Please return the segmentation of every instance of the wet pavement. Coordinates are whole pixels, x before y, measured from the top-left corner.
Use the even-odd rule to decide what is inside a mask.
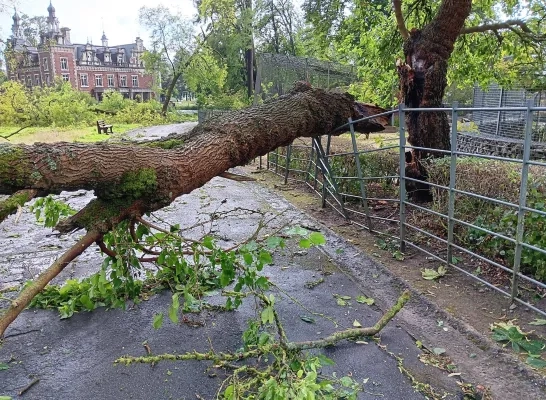
[[[170,303],[170,293],[163,293],[126,310],[98,310],[80,313],[61,321],[57,312],[48,310],[27,310],[8,328],[4,343],[0,349],[0,363],[7,364],[8,369],[0,371],[0,395],[16,397],[18,392],[36,378],[40,380],[23,395],[27,399],[166,399],[214,398],[225,376],[223,371],[213,369],[209,363],[196,361],[178,362],[161,362],[153,368],[149,365],[121,366],[112,364],[115,359],[123,355],[146,355],[143,343],[147,342],[155,355],[166,352],[208,351],[211,343],[216,351],[234,351],[241,347],[241,334],[246,328],[248,319],[255,317],[254,303],[248,299],[238,311],[225,313],[206,311],[190,317],[199,320],[201,327],[166,322],[159,331],[152,328],[153,315],[166,311]],[[296,253],[293,248],[274,255],[275,263],[263,272],[285,292],[296,299],[298,303],[278,292],[276,305],[290,340],[295,341],[321,338],[337,330],[332,321],[337,321],[338,329],[351,327],[355,319],[365,326],[374,324],[381,314],[379,309],[354,302],[345,307],[338,306],[333,294],[337,293],[354,297],[365,293],[318,248]],[[200,220],[208,220],[211,212],[234,211],[225,218],[215,222],[212,232],[228,246],[253,234],[260,219],[276,216],[269,229],[276,229],[286,224],[322,228],[296,210],[286,201],[255,183],[240,183],[217,177],[202,188],[180,198],[156,214],[162,220],[189,226]],[[83,234],[61,235],[38,225],[26,206],[19,218],[12,216],[0,226],[0,289],[15,288],[49,266],[58,255]],[[347,343],[322,351],[337,363],[324,372],[336,372],[339,377],[348,374],[361,383],[367,382],[360,398],[415,399],[423,398],[399,370],[395,359],[374,343],[364,344]],[[63,271],[55,281],[59,283],[71,278],[87,276],[97,271],[102,260],[97,248],[91,247]],[[392,321],[381,335],[405,351],[417,353],[413,339]],[[91,192],[79,191],[58,196],[75,208],[81,208],[93,197]],[[144,132],[146,136],[164,136],[180,128],[170,126]],[[309,314],[309,310],[329,316],[332,320],[317,317],[314,324],[305,323],[300,316]],[[306,288],[306,283],[322,278],[326,281],[313,289]],[[329,246],[339,246],[342,239],[336,238]],[[219,297],[210,299],[211,303],[223,301]],[[139,137],[143,132],[135,132],[134,136]]]
[[[212,345],[216,351],[234,351],[241,347],[241,335],[247,326],[247,320],[256,316],[254,302],[248,299],[238,311],[224,313],[208,311],[188,316],[199,321],[198,328],[186,324],[174,325],[167,320],[159,331],[152,328],[153,316],[159,312],[166,312],[171,300],[170,293],[162,293],[126,310],[98,310],[80,313],[61,321],[57,312],[46,310],[27,310],[7,329],[5,341],[0,349],[0,361],[9,367],[0,371],[0,395],[17,397],[17,393],[35,379],[40,380],[22,396],[26,399],[214,399],[226,376],[222,370],[214,369],[210,363],[197,361],[162,362],[153,367],[149,365],[122,366],[113,364],[114,359],[127,354],[137,356],[146,354],[143,343],[147,342],[154,354],[209,350]],[[281,289],[272,289],[276,297],[276,305],[290,341],[320,339],[337,330],[352,327],[355,320],[366,326],[373,325],[385,310],[394,303],[405,286],[379,265],[328,229],[296,209],[283,198],[254,182],[237,182],[215,177],[205,186],[179,198],[168,207],[154,214],[165,221],[187,227],[198,221],[208,221],[211,213],[233,211],[212,225],[212,232],[225,245],[233,244],[251,235],[261,219],[275,217],[268,229],[273,230],[285,225],[298,225],[322,231],[327,239],[326,245],[304,251],[290,246],[274,255],[274,264],[265,268],[263,273]],[[400,372],[396,355],[418,380],[451,393],[447,398],[456,398],[456,378],[418,361],[420,351],[415,344],[415,331],[429,331],[443,340],[453,343],[456,331],[448,323],[442,328],[437,327],[437,315],[430,315],[429,305],[421,303],[415,299],[381,332],[380,343],[359,344],[347,341],[321,351],[336,362],[323,372],[348,375],[365,386],[358,399],[423,399],[424,395],[415,391],[409,378]],[[38,225],[26,206],[18,221],[14,215],[0,225],[0,290],[17,287],[43,270],[65,249],[74,243],[82,234],[60,235]],[[55,282],[90,275],[98,270],[102,260],[97,247],[91,247],[63,271]],[[74,208],[82,208],[92,197],[92,193],[81,191],[59,195]],[[352,301],[346,306],[339,306],[333,294],[355,297],[362,294],[376,299],[376,305],[370,306]],[[132,133],[133,137],[163,136],[188,126],[161,127]],[[485,351],[476,350],[470,336],[457,350],[477,353],[477,362],[488,364]],[[314,317],[317,323],[310,324],[300,319],[310,311],[323,314],[329,318]],[[321,278],[325,281],[312,289],[308,284]],[[219,303],[223,300],[219,296],[210,298],[210,303]],[[529,392],[529,398],[540,398]],[[202,233],[194,230],[195,237]]]

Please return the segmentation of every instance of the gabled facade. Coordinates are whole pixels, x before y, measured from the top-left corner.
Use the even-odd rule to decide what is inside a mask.
[[[108,90],[120,91],[126,98],[148,100],[154,97],[152,75],[145,71],[143,55],[145,50],[142,39],[137,37],[134,43],[113,46],[109,46],[107,37],[103,31],[100,47],[91,43],[81,44],[71,43],[70,28],[60,26],[59,21],[55,14],[56,10],[51,3],[48,8],[47,31],[40,34],[40,43],[36,47],[27,42],[22,35],[19,15],[16,10],[13,16],[12,35],[8,42],[7,57],[7,74],[10,79],[19,81],[28,87],[49,85],[57,78],[63,79],[79,90],[87,92],[98,100],[102,99],[103,93]]]

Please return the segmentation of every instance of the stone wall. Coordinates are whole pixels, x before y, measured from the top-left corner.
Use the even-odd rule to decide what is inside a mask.
[[[521,159],[523,156],[523,148],[524,140],[508,138],[485,134],[476,134],[463,132],[459,132],[458,135],[457,145],[458,151],[477,154],[483,154],[511,158],[517,158]],[[531,142],[531,159],[546,159],[546,143],[536,142]]]

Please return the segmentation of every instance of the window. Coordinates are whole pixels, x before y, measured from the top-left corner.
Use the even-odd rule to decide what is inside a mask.
[[[117,58],[117,62],[118,64],[122,64],[123,62],[123,55],[118,55]]]
[[[137,75],[133,75],[132,78],[132,87],[138,87],[138,77]]]
[[[127,87],[127,76],[123,75],[124,76],[120,76],[120,87]]]
[[[69,82],[70,80],[70,75],[66,73],[63,73],[62,76],[63,81]]]
[[[32,78],[29,74],[28,76],[27,74],[26,81],[27,86],[31,87],[32,85]]]
[[[43,59],[43,71],[48,71],[48,60],[45,56]]]
[[[68,59],[64,57],[62,57],[60,58],[61,70],[66,71],[68,70]]]
[[[95,75],[95,86],[98,87],[102,87],[103,85],[103,76],[101,75]]]
[[[50,79],[49,74],[45,74],[45,82],[48,86],[50,83]]]
[[[80,74],[80,81],[81,87],[87,87],[89,86],[88,81],[88,74]]]
[[[34,74],[35,85],[38,86],[40,85],[40,79],[39,74]]]
[[[108,76],[107,74],[107,79],[108,87],[114,87],[114,75],[109,74]]]

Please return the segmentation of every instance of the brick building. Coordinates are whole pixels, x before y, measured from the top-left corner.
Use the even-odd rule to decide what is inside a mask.
[[[47,20],[47,31],[40,34],[40,43],[35,47],[23,38],[19,15],[15,12],[13,16],[12,35],[8,42],[7,55],[7,74],[10,79],[17,80],[29,87],[49,85],[58,77],[71,83],[73,87],[81,91],[87,92],[98,100],[102,98],[103,93],[108,90],[120,91],[126,98],[148,100],[155,96],[152,89],[153,81],[152,75],[145,72],[143,56],[145,50],[142,39],[136,38],[135,43],[113,46],[109,46],[107,37],[103,31],[100,47],[90,43],[80,44],[72,43],[70,39],[70,28],[59,26],[59,21],[55,14],[55,9],[50,1]]]

